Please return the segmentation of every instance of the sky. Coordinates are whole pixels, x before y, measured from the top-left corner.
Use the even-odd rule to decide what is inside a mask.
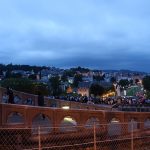
[[[9,64],[9,63],[18,64],[40,65],[53,66],[65,68],[80,66],[98,69],[126,69],[150,72],[150,1],[148,0],[0,0],[0,63]]]

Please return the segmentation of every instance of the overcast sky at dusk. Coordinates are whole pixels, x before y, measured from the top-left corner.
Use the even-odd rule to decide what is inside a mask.
[[[26,64],[37,65],[47,65],[66,68],[67,67],[79,66],[101,69],[126,69],[146,71],[150,71],[150,0],[0,0],[0,63]]]

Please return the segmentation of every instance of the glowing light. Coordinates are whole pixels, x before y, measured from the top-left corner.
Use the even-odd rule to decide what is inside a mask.
[[[74,120],[70,117],[65,117],[64,120],[67,124],[68,121],[68,123],[72,123],[73,125],[77,125],[76,121]]]
[[[111,121],[111,123],[120,123],[118,122],[120,121],[115,118],[114,117]]]
[[[65,117],[64,120],[65,121],[67,121],[72,122],[73,120],[73,119],[69,117]]]
[[[115,92],[108,92],[108,93],[103,95],[102,97],[106,98],[107,97],[116,95],[115,94]]]
[[[71,108],[68,106],[64,106],[61,108],[67,110]]]
[[[117,120],[114,120],[110,122],[114,123],[119,123],[119,121]]]

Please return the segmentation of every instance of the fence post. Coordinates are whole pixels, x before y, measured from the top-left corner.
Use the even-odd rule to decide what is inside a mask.
[[[133,132],[134,128],[133,125],[133,121],[131,121],[131,150],[134,150],[134,145],[133,140],[134,136],[133,138]]]
[[[94,124],[94,150],[96,150],[96,130],[95,121]]]
[[[41,138],[40,125],[38,128],[38,146],[39,150],[43,150],[41,148]]]

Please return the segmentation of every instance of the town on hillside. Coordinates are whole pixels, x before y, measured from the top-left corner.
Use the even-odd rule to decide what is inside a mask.
[[[145,103],[149,105],[150,101],[149,98],[150,94],[150,87],[149,85],[150,81],[150,77],[148,73],[126,70],[97,70],[79,67],[67,69],[62,69],[53,67],[39,66],[20,65],[16,65],[10,64],[6,65],[0,64],[0,85],[5,88],[9,87],[14,90],[33,94],[37,95],[39,91],[45,96],[47,96],[51,98],[60,99],[79,102],[85,103],[106,104],[114,105],[119,102],[116,99],[116,97],[121,97],[121,101],[128,104],[135,103]],[[4,98],[4,102],[6,101]]]

